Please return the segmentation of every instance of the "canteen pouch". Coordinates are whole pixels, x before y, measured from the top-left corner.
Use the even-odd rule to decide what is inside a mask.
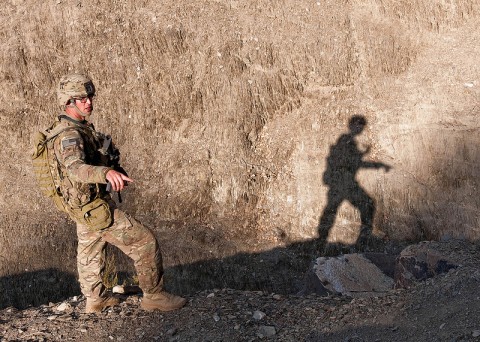
[[[96,199],[80,208],[76,209],[70,209],[73,217],[76,222],[86,225],[90,230],[94,231],[98,231],[106,228],[111,225],[113,220],[112,213],[108,204],[104,199],[100,198],[96,198]]]

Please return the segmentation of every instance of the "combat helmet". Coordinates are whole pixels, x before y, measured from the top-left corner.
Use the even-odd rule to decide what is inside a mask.
[[[83,74],[78,73],[68,74],[69,75],[62,76],[59,82],[57,90],[57,95],[58,103],[63,109],[72,99],[96,95],[95,94],[95,88],[93,83],[91,79],[87,76]]]

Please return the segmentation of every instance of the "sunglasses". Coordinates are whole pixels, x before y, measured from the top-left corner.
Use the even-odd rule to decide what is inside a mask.
[[[86,103],[89,99],[91,103],[95,96],[96,95],[88,95],[87,97],[75,98],[74,99],[74,100],[79,101],[82,103]]]

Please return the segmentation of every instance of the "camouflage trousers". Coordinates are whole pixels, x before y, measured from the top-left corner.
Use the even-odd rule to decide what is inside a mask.
[[[77,264],[81,289],[83,294],[87,297],[100,297],[104,295],[106,289],[102,281],[102,275],[105,268],[105,250],[107,243],[113,244],[132,259],[138,276],[139,285],[143,292],[151,294],[161,292],[163,285],[163,268],[161,255],[157,240],[151,231],[133,218],[119,209],[112,207],[114,220],[113,224],[108,228],[98,231],[91,231],[87,226],[77,223],[78,246],[77,253]]]

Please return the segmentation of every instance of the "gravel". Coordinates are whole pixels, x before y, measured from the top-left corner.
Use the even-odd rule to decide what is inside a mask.
[[[426,341],[478,341],[480,337],[480,294],[478,290],[480,286],[480,245],[463,241],[435,242],[438,249],[461,265],[457,268],[416,284],[412,288],[392,290],[382,297],[354,298],[345,296],[283,295],[258,291],[243,291],[232,289],[212,289],[191,295],[185,308],[169,313],[147,312],[140,309],[141,296],[135,295],[119,295],[123,301],[119,306],[106,310],[100,314],[84,314],[85,299],[81,296],[74,297],[62,302],[19,310],[11,307],[0,311],[0,341],[259,341],[264,340],[287,341]]]

